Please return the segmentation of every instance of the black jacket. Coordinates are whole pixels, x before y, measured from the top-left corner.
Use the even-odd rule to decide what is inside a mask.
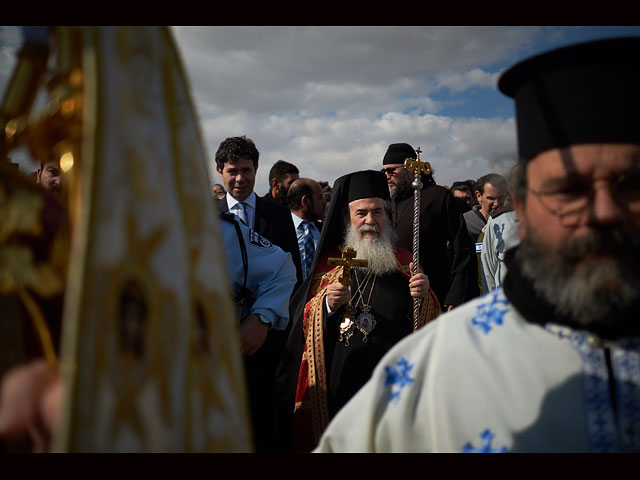
[[[421,191],[420,200],[420,219],[419,260],[442,307],[446,305],[459,305],[479,295],[475,246],[471,243],[466,226],[458,205],[450,191],[440,185],[425,185]],[[394,227],[397,237],[397,245],[410,252],[413,250],[414,191],[411,187],[407,192],[393,199],[395,213],[394,218]]]

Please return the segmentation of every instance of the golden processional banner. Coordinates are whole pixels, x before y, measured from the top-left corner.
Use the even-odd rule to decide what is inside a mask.
[[[77,192],[68,199],[73,221],[70,261],[64,303],[61,367],[66,387],[63,427],[54,440],[54,451],[73,452],[241,452],[252,450],[243,372],[221,235],[210,194],[205,151],[179,56],[169,29],[155,27],[83,27],[80,35],[83,90],[81,160],[74,167],[72,178]]]

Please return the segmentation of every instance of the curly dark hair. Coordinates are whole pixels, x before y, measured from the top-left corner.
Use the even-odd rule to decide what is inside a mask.
[[[215,155],[216,166],[221,170],[224,168],[224,164],[229,162],[233,163],[242,158],[247,158],[252,160],[255,169],[258,169],[259,153],[253,141],[245,136],[241,136],[239,137],[230,137],[224,140],[220,145]]]

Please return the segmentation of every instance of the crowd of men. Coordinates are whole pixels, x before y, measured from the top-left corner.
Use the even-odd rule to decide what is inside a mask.
[[[429,255],[419,263],[430,267],[412,272],[411,248],[413,223],[413,178],[403,167],[404,160],[417,158],[416,151],[408,144],[391,144],[381,164],[382,171],[363,171],[346,175],[334,182],[328,212],[325,193],[318,181],[300,176],[298,167],[282,160],[275,163],[269,172],[270,190],[263,198],[254,192],[259,153],[253,141],[245,137],[230,137],[222,142],[216,154],[217,171],[227,194],[215,199],[222,212],[233,213],[242,223],[290,256],[297,273],[297,282],[289,292],[291,315],[279,324],[242,315],[240,328],[259,331],[260,348],[245,357],[256,451],[310,451],[318,440],[310,423],[321,422],[324,428],[330,419],[366,381],[378,361],[399,340],[414,331],[413,298],[423,299],[418,322],[420,327],[443,311],[477,296],[476,260],[461,214],[447,188],[436,185],[431,174],[425,176],[422,221],[423,255]],[[354,265],[331,266],[329,258],[340,259],[348,248],[354,249]],[[323,370],[326,381],[316,386],[309,379],[309,368]],[[309,335],[322,346],[321,359],[306,347]],[[258,253],[247,262],[264,262]],[[349,275],[345,281],[336,281],[345,271]]]
[[[337,179],[330,188],[302,175],[297,166],[280,159],[269,171],[269,192],[261,198],[254,192],[260,152],[252,140],[244,136],[225,138],[214,156],[220,181],[210,191],[219,211],[227,249],[234,244],[238,253],[228,263],[236,267],[232,274],[256,452],[535,452],[640,451],[640,253],[640,122],[630,106],[640,106],[640,94],[635,86],[640,74],[634,58],[640,51],[640,38],[586,43],[549,52],[514,66],[500,78],[499,89],[515,101],[520,162],[505,176],[492,172],[473,180],[460,180],[449,186],[438,185],[428,162],[422,171],[405,168],[406,161],[422,162],[412,144],[390,143],[376,170],[353,171]],[[45,165],[37,180],[51,190],[57,188]],[[419,250],[414,252],[414,222],[419,221]],[[0,434],[5,420],[0,409]],[[421,209],[415,216],[416,195]]]

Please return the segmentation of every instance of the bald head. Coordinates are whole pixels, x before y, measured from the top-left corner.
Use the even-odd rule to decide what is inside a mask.
[[[325,202],[321,187],[317,181],[307,178],[299,178],[290,185],[287,196],[287,203],[290,210],[299,217],[307,221],[316,221],[323,218],[324,210],[324,206]]]

